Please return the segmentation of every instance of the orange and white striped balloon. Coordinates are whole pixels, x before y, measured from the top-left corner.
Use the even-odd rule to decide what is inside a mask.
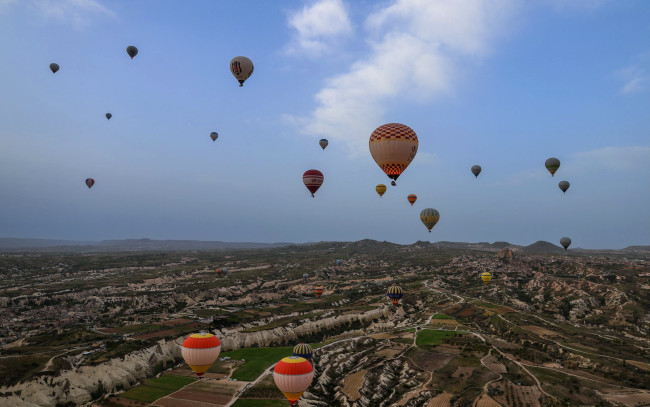
[[[221,348],[221,344],[219,340],[215,335],[208,333],[200,333],[191,335],[185,339],[180,350],[185,361],[197,376],[202,376],[209,368],[219,356]]]
[[[293,406],[310,385],[314,376],[313,366],[307,359],[296,356],[292,356],[284,358],[275,365],[273,377],[276,385],[289,401]]]

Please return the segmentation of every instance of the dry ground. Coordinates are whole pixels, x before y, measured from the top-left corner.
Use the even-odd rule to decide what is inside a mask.
[[[343,393],[345,393],[351,401],[358,400],[361,396],[359,390],[363,384],[365,378],[366,370],[362,370],[348,376],[344,379],[343,388]]]
[[[473,402],[473,407],[501,407],[501,404],[500,404],[487,394],[483,394]]]
[[[531,325],[527,325],[529,326],[521,326],[521,328],[528,330],[536,334],[541,336],[552,337],[562,337],[564,336],[559,333],[542,327]]]
[[[607,399],[612,399],[625,405],[630,407],[637,406],[643,406],[650,405],[650,392],[646,391],[636,391],[638,392],[614,393],[610,394],[606,394]]]
[[[467,378],[471,376],[473,372],[474,369],[471,367],[465,367],[459,366],[456,370],[451,376],[451,377],[455,378],[464,377],[462,378]]]
[[[427,405],[427,407],[449,407],[450,405],[450,400],[453,396],[453,394],[444,392],[443,393],[431,399]]]

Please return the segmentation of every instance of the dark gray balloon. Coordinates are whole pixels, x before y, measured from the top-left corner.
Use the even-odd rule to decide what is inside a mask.
[[[471,168],[471,172],[475,175],[476,178],[480,174],[482,170],[481,166],[477,165],[473,165]]]
[[[106,115],[105,115],[108,120],[110,120],[112,116],[112,114],[110,113],[106,113]]]
[[[59,65],[55,63],[51,63],[49,66],[52,72],[55,73],[59,70]]]
[[[127,53],[131,58],[132,60],[138,53],[138,49],[134,46],[128,46],[126,49]]]
[[[218,133],[216,132],[212,132],[210,135],[210,136],[212,140],[212,141],[216,141],[216,140],[218,137]]]
[[[559,187],[562,191],[564,193],[569,189],[570,185],[571,184],[567,181],[560,181],[558,185]]]
[[[308,279],[309,278],[309,274],[305,273],[303,274],[303,278]]]
[[[563,237],[560,239],[560,243],[565,250],[567,250],[571,243],[571,239],[568,237]]]
[[[555,172],[559,169],[560,165],[560,160],[556,158],[553,157],[548,159],[545,162],[545,166],[552,176],[554,176]]]

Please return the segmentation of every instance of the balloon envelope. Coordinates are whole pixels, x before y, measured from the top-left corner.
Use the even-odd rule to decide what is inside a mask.
[[[106,113],[106,115],[105,115],[108,120],[110,120],[112,116],[112,114],[110,113]]]
[[[559,187],[562,191],[564,193],[569,189],[570,185],[571,184],[567,181],[560,181],[558,185]]]
[[[128,46],[126,49],[127,54],[133,59],[138,53],[138,49],[134,46]]]
[[[85,180],[85,182],[88,188],[91,188],[94,184],[95,183],[94,179],[90,178],[89,178]]]
[[[478,176],[482,170],[481,166],[477,165],[475,165],[471,167],[471,172],[476,176],[474,177],[478,177]]]
[[[317,297],[321,297],[324,291],[324,288],[320,286],[316,287],[315,286],[314,292]]]
[[[431,233],[431,230],[436,224],[439,220],[440,216],[439,212],[435,209],[431,208],[427,208],[422,210],[420,214],[420,218],[422,222],[427,228]]]
[[[560,163],[559,159],[553,157],[548,159],[545,162],[545,166],[552,176],[554,176],[555,172],[559,169],[560,165]]]
[[[216,132],[212,132],[210,135],[210,136],[212,140],[212,141],[216,141],[216,140],[218,137],[218,133]]]
[[[563,237],[560,239],[560,243],[565,250],[569,249],[568,248],[571,244],[571,239],[568,237]]]
[[[310,360],[313,354],[313,350],[311,346],[308,344],[304,343],[300,343],[293,348],[293,356],[301,357]]]
[[[417,200],[417,196],[414,194],[409,194],[407,197],[408,202],[413,206],[413,205],[416,201]]]
[[[328,144],[328,140],[326,139],[322,139],[319,141],[319,145],[322,147],[323,151],[327,146]]]
[[[208,333],[200,333],[188,336],[184,341],[181,347],[181,352],[185,361],[197,376],[202,376],[211,366],[220,354],[221,344],[219,340],[215,335]]]
[[[485,284],[488,284],[491,280],[492,276],[489,272],[485,272],[480,275],[480,276],[482,280]]]
[[[51,63],[49,66],[52,72],[55,73],[59,70],[59,65],[55,63]]]
[[[403,290],[398,286],[393,286],[388,289],[387,294],[388,298],[391,299],[394,305],[397,305],[402,297],[403,297]]]
[[[337,258],[336,263],[338,266],[342,265],[343,261],[342,259],[338,259]]]
[[[310,385],[314,375],[313,368],[310,362],[304,358],[296,356],[292,356],[284,358],[275,365],[273,375],[274,381],[279,390],[282,392],[292,405],[300,398]]]
[[[385,193],[387,189],[386,185],[382,184],[378,184],[376,187],[376,191],[379,195],[381,197]]]
[[[240,87],[243,86],[244,82],[252,75],[254,68],[252,61],[248,58],[243,56],[237,56],[231,60],[230,64],[230,68],[231,72],[235,77],[239,81]]]
[[[369,147],[372,157],[379,166],[393,182],[399,177],[412,161],[417,153],[418,145],[418,139],[416,133],[409,127],[403,124],[397,123],[390,123],[381,126],[374,130],[369,139]]]
[[[320,171],[312,169],[307,171],[303,174],[303,182],[314,198],[315,192],[319,189],[322,184],[324,180],[323,174]]]

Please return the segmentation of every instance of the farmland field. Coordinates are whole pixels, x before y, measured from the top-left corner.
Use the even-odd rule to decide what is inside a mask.
[[[430,400],[428,404],[427,403],[427,407],[447,407],[450,405],[450,401],[453,395],[451,393],[443,392],[443,393],[438,395]]]
[[[233,407],[286,407],[288,404],[288,402],[283,400],[282,401],[278,400],[271,400],[249,399],[238,399],[233,405]]]
[[[293,355],[293,348],[287,347],[278,347],[276,348],[252,348],[240,349],[228,352],[224,352],[221,356],[228,356],[233,359],[240,360],[244,359],[246,362],[234,371],[231,377],[234,379],[246,381],[254,381],[264,370],[284,357]]]
[[[441,345],[443,340],[458,334],[454,331],[436,330],[422,329],[417,334],[416,345],[420,347],[424,347],[428,348],[433,345],[434,346]]]
[[[179,389],[186,385],[196,381],[194,378],[170,375],[166,375],[158,378],[146,380],[144,384],[133,388],[122,394],[121,397],[150,403]]]

